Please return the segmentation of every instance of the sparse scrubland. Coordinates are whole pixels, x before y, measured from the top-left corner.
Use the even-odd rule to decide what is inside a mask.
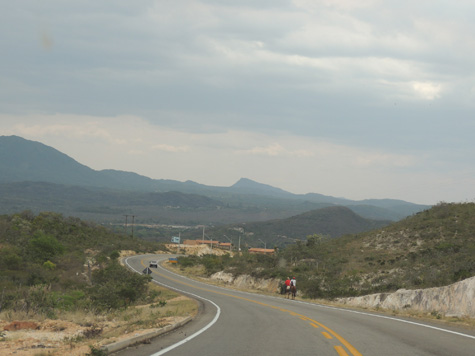
[[[46,212],[35,215],[27,211],[22,213],[0,217],[0,324],[2,328],[14,321],[31,321],[39,323],[38,328],[45,332],[51,328],[55,331],[68,329],[73,333],[63,337],[60,344],[68,344],[70,349],[86,344],[93,344],[94,340],[115,338],[138,329],[155,328],[169,324],[175,317],[185,317],[197,311],[194,301],[181,299],[178,294],[150,283],[150,277],[133,273],[118,262],[122,251],[133,253],[149,253],[157,250],[160,245],[114,233],[98,225],[71,218],[66,218],[59,214]],[[9,347],[10,343],[15,343],[14,339],[6,339],[3,335],[0,351]]]
[[[300,292],[307,298],[331,298],[363,295],[373,293],[394,291],[401,288],[414,289],[447,285],[475,275],[475,203],[451,204],[441,203],[431,209],[421,212],[381,229],[355,235],[348,235],[335,239],[330,239],[318,234],[306,237],[306,241],[299,242],[276,252],[275,256],[254,255],[244,252],[233,257],[208,255],[200,257],[192,256],[179,258],[180,266],[202,265],[207,276],[220,270],[235,275],[246,274],[260,278],[276,278],[283,279],[290,275],[297,277]]]
[[[2,310],[13,310],[53,317],[58,310],[84,309],[100,312],[129,306],[140,300],[146,294],[149,280],[148,276],[139,276],[122,267],[118,261],[121,249],[145,252],[153,251],[155,245],[115,234],[100,226],[72,218],[64,218],[58,213],[42,213],[36,216],[24,211],[24,213],[0,217],[0,267],[2,274],[0,281],[1,294],[0,301]]]
[[[0,323],[2,327],[15,320],[26,320],[41,323],[44,332],[48,328],[55,332],[72,329],[64,323],[72,323],[76,327],[51,350],[62,353],[67,348],[69,353],[89,345],[97,345],[98,340],[111,340],[136,330],[159,327],[196,312],[196,306],[193,302],[152,284],[149,277],[131,272],[119,263],[122,250],[132,253],[150,253],[167,248],[156,243],[115,233],[99,225],[49,212],[36,214],[27,211],[17,214],[0,216]],[[198,271],[206,277],[221,271],[235,276],[246,275],[263,279],[283,279],[288,276],[297,277],[300,296],[307,298],[329,299],[395,291],[401,288],[416,289],[448,285],[475,275],[475,203],[453,204],[443,203],[378,230],[331,239],[323,234],[312,234],[276,252],[273,256],[253,254],[246,252],[219,255],[181,256],[177,268]],[[0,336],[0,350],[20,348],[2,332]],[[98,350],[92,348],[90,354]]]

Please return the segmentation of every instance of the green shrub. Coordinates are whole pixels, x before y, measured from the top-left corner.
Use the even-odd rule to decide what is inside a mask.
[[[10,247],[5,247],[1,249],[0,250],[0,269],[17,270],[22,266],[22,260],[21,255],[20,257],[21,251],[17,248],[12,247],[8,246]]]
[[[88,356],[107,356],[107,352],[106,351],[99,348],[95,348],[94,346],[89,346],[90,348],[90,352],[85,355]]]
[[[206,254],[208,255],[202,255],[202,259],[201,261],[206,270],[207,274],[210,275],[217,272],[222,270],[223,269],[223,265],[222,260],[219,256]]]
[[[92,276],[92,281],[93,285],[89,288],[89,294],[94,305],[98,308],[103,310],[121,308],[126,307],[142,297],[146,296],[148,289],[148,283],[151,277],[137,274],[130,271],[113,260],[109,265],[94,272]]]
[[[117,267],[109,267],[102,280],[97,281],[99,273],[93,286],[89,285],[84,276],[84,264],[88,261],[95,261],[95,266],[103,270],[112,264],[111,260],[116,261],[120,250],[137,250],[142,253],[156,251],[158,244],[125,237],[99,225],[54,213],[41,213],[36,216],[30,212],[11,215],[0,215],[0,280],[1,308],[25,312],[30,315],[36,313],[53,317],[55,310],[99,309],[94,303],[101,305],[106,309],[113,307],[122,307],[140,299],[147,283],[148,277],[137,275],[122,268],[115,273],[109,271]],[[113,301],[100,301],[101,293]],[[107,278],[111,279],[111,284],[106,283]],[[107,288],[113,292],[108,296]],[[114,301],[116,295],[118,300]]]
[[[71,311],[72,310],[78,309],[82,307],[87,306],[87,297],[84,291],[78,290],[73,290],[63,294],[59,293],[54,293],[54,295],[57,300],[57,308],[63,310]]]
[[[117,260],[120,256],[120,253],[118,251],[114,251],[110,254],[110,258],[113,260]]]
[[[54,270],[56,268],[56,264],[55,264],[48,260],[49,261],[47,261],[43,263],[43,267],[48,270]]]
[[[192,267],[202,263],[200,257],[196,256],[179,256],[177,259],[179,265],[183,268]]]
[[[39,230],[35,235],[33,239],[30,240],[30,252],[34,260],[43,262],[49,260],[53,259],[64,252],[64,247],[55,237],[46,234]]]

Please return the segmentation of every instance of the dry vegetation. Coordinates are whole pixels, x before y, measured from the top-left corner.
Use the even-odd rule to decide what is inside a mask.
[[[348,235],[335,239],[329,239],[321,235],[306,236],[306,241],[300,241],[279,251],[274,256],[252,255],[245,252],[232,258],[226,256],[204,255],[200,257],[194,256],[179,258],[180,265],[185,267],[203,265],[206,277],[221,270],[234,275],[246,274],[259,278],[277,278],[282,279],[289,275],[297,276],[300,291],[309,298],[333,298],[395,291],[401,288],[412,289],[435,287],[448,285],[475,275],[475,203],[453,204],[442,203],[432,208],[390,225],[382,229],[356,235]]]
[[[197,306],[195,302],[174,292],[152,284],[150,288],[160,296],[160,300],[155,303],[131,307],[102,314],[97,314],[85,311],[63,312],[58,314],[54,320],[48,319],[41,315],[27,315],[22,312],[5,311],[0,314],[0,355],[30,356],[55,355],[61,356],[67,354],[72,356],[89,354],[92,346],[97,350],[103,345],[112,343],[133,336],[149,332],[155,329],[179,322],[189,316],[197,314]],[[28,321],[33,328],[9,331],[3,330],[16,321]]]
[[[121,251],[132,253],[152,253],[162,246],[115,233],[103,227],[74,218],[67,218],[55,213],[42,213],[35,215],[29,211],[9,216],[0,216],[0,355],[43,355],[86,354],[90,344],[94,347],[150,329],[159,328],[184,318],[197,311],[197,307],[193,301],[182,298],[177,294],[150,283],[150,277],[133,273],[120,264]],[[14,322],[31,322],[30,326]]]

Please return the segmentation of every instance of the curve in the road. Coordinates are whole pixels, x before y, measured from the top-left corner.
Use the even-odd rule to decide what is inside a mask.
[[[385,315],[374,314],[355,310],[314,303],[309,303],[304,301],[296,300],[293,302],[310,305],[322,308],[337,310],[345,312],[359,314],[371,317],[386,319],[399,322],[415,325],[421,327],[437,330],[443,332],[460,336],[475,340],[475,336],[455,331],[434,326],[420,323],[413,321],[402,319],[397,318]],[[182,277],[184,277],[172,271],[167,270],[168,273],[174,274]],[[251,295],[254,293],[241,291],[239,292]],[[225,287],[216,286],[216,288],[220,288],[226,290]],[[217,293],[217,292],[202,288],[204,290],[212,292]],[[164,279],[169,277],[160,274]],[[173,280],[183,284],[186,284],[182,282],[177,280]],[[273,296],[266,296],[272,298],[280,298]],[[205,285],[207,284],[202,282],[196,281]],[[165,269],[161,266],[158,266],[162,269]],[[192,287],[197,288],[196,285]]]
[[[215,286],[211,290],[206,283],[190,280],[190,282],[202,284],[201,287],[187,283],[182,280],[188,278],[159,266],[165,273],[177,276],[177,279],[153,270],[153,272],[162,278],[203,291],[241,300],[277,310],[299,318],[308,323],[309,327],[320,328],[322,336],[328,339],[336,339],[341,344],[337,345],[333,345],[334,350],[341,356],[349,356],[348,352],[354,356],[361,356],[362,354],[346,340],[336,332],[325,325],[311,318],[287,309],[283,307],[278,307],[270,304],[246,297],[242,296],[243,293],[249,296],[254,295],[253,293],[239,291],[240,296],[227,293],[228,289],[223,287]],[[373,317],[387,319],[426,328],[434,329],[446,333],[454,334],[466,338],[475,339],[475,336],[416,322],[378,314],[374,314],[353,310],[318,304],[295,300],[295,303],[310,305],[317,307],[331,309]],[[210,300],[189,292],[181,290],[157,281],[153,281],[156,283],[185,294],[207,301],[216,307],[218,312],[212,322],[208,324],[205,328],[197,332],[184,340],[154,354],[151,356],[159,356],[183,344],[202,333],[214,324],[218,320],[220,312],[219,306]],[[140,258],[140,265],[145,266],[144,259],[148,256],[134,256]],[[275,296],[267,296],[268,298],[279,299],[283,299]]]
[[[163,278],[197,289],[237,299],[243,300],[263,306],[272,308],[289,314],[298,317],[304,321],[308,321],[310,326],[316,328],[320,327],[325,330],[322,334],[326,339],[336,339],[354,356],[363,356],[360,352],[340,335],[333,330],[321,323],[308,317],[283,308],[272,305],[247,298],[213,290],[202,287],[198,287],[170,277],[155,271],[151,271]],[[210,300],[194,294],[177,289],[160,282],[154,280],[154,282],[161,285],[189,295],[211,302],[218,310],[217,314],[211,323],[210,323],[203,329],[180,342],[170,347],[150,356],[159,356],[181,345],[199,335],[213,325],[219,317],[220,310],[218,306]],[[334,347],[339,356],[349,356],[341,345],[335,345]],[[126,263],[130,268],[139,273],[141,273],[128,264],[126,258]],[[146,266],[142,258],[141,263],[145,268]]]
[[[164,354],[175,348],[180,346],[198,336],[214,325],[219,318],[221,311],[220,307],[212,301],[201,296],[184,291],[154,280],[151,280],[155,283],[165,287],[176,291],[180,293],[183,293],[208,302],[215,306],[217,310],[217,312],[213,320],[204,327],[198,331],[186,338],[181,341],[170,346],[158,352],[149,356],[159,356]],[[142,273],[134,268],[128,263],[128,257],[124,260],[128,267],[138,273]],[[144,265],[143,260],[141,260],[142,265]],[[161,275],[165,278],[166,276]]]

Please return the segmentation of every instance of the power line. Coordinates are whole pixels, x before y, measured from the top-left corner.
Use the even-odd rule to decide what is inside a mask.
[[[132,217],[132,239],[134,236],[134,231],[135,219],[136,215],[131,215],[126,214],[125,217],[125,227],[124,225],[125,234],[127,235],[128,218],[130,216]]]

